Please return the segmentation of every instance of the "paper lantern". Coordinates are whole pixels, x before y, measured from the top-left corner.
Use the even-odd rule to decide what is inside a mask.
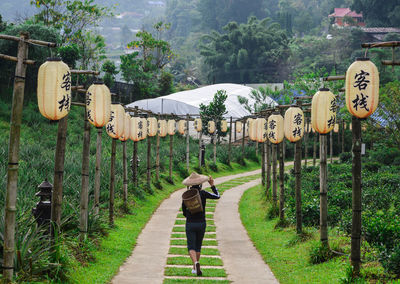
[[[202,130],[202,120],[200,118],[196,118],[194,121],[194,127],[197,132],[201,132]]]
[[[295,142],[299,140],[303,137],[304,131],[304,116],[303,112],[300,108],[296,106],[293,106],[286,110],[284,118],[284,133],[286,138],[291,142]]]
[[[321,88],[313,97],[312,101],[311,114],[311,122],[312,126],[318,133],[322,134],[326,134],[333,130],[334,126],[336,122],[336,102],[335,95],[326,88]]]
[[[210,121],[208,122],[208,126],[207,130],[208,128],[208,133],[212,134],[214,133],[216,129],[215,123],[214,121]]]
[[[379,73],[377,67],[367,58],[357,58],[355,62],[351,64],[346,73],[346,84],[345,88],[346,96],[346,104],[347,108],[352,115],[358,118],[366,118],[372,114],[377,108],[379,99]]]
[[[123,134],[119,137],[119,140],[125,142],[123,141],[127,141],[130,138],[130,134],[131,126],[130,127],[131,119],[131,115],[130,117],[129,113],[125,113],[124,128]]]
[[[267,120],[263,118],[257,118],[255,123],[256,125],[257,131],[256,129],[257,135],[257,141],[260,143],[262,143],[266,141],[267,137]]]
[[[157,119],[154,117],[150,117],[148,118],[147,119],[147,126],[148,136],[152,137],[156,135],[157,135],[158,130],[158,126]]]
[[[176,131],[176,121],[174,120],[168,120],[167,125],[167,129],[168,135],[174,135]]]
[[[349,130],[352,131],[352,123],[349,123]]]
[[[139,121],[139,125],[141,125],[143,130],[142,132],[141,139],[142,140],[146,139],[148,135],[148,122],[146,118],[141,118],[141,124]]]
[[[71,75],[69,67],[58,58],[50,58],[40,66],[38,74],[38,80],[37,93],[39,112],[45,117],[51,120],[58,120],[64,117],[69,113],[71,104]]]
[[[337,133],[339,132],[339,125],[337,122],[334,127],[334,132]]]
[[[138,117],[131,117],[130,128],[130,139],[134,141],[135,142],[137,142],[141,140],[141,136],[140,138],[139,133],[141,131],[139,128],[139,121],[141,121],[142,120]]]
[[[186,133],[187,127],[187,121],[185,120],[180,120],[178,123],[178,132],[182,135],[184,135]]]
[[[284,118],[278,113],[276,113],[269,116],[267,124],[268,127],[267,136],[270,142],[274,144],[278,144],[282,142],[284,137]]]
[[[240,121],[236,121],[235,126],[235,130],[237,133],[241,133],[243,128],[243,123]]]
[[[167,134],[167,121],[165,120],[159,120],[158,123],[158,135],[161,137],[165,137]]]
[[[122,134],[123,136],[125,117],[125,112],[123,106],[119,104],[111,104],[110,118],[109,121],[106,126],[106,130],[108,135],[113,138],[118,139]]]
[[[111,97],[110,91],[106,85],[101,82],[96,82],[88,88],[86,95],[86,106],[87,116],[89,121],[93,126],[98,127],[102,127],[108,123],[110,115]]]
[[[257,140],[257,128],[255,123],[255,119],[249,118],[248,120],[247,118],[246,124],[248,131],[248,135],[250,139],[250,140],[255,141]]]
[[[223,133],[227,132],[228,126],[227,125],[227,121],[226,120],[222,120],[221,123],[221,132],[225,132]]]

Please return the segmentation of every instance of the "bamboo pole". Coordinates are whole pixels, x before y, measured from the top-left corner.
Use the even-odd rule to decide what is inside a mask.
[[[273,144],[272,147],[272,174],[273,178],[272,183],[272,189],[273,205],[274,207],[277,206],[277,146],[278,148],[277,144]]]
[[[54,183],[52,195],[52,207],[51,218],[52,222],[51,233],[53,239],[58,232],[61,222],[62,201],[63,197],[63,185],[64,169],[65,151],[66,145],[67,127],[68,115],[58,121],[58,125],[57,140],[55,156],[54,177]]]
[[[87,113],[85,110],[84,119],[84,128],[83,141],[82,164],[81,183],[80,206],[80,241],[82,241],[86,238],[88,229],[88,202],[89,196],[88,198],[89,191],[88,186],[89,188],[89,173],[90,151],[90,131],[91,127],[87,117]]]
[[[315,131],[313,134],[313,165],[315,168],[316,164],[316,155],[317,139],[317,134]]]
[[[324,246],[328,246],[328,229],[327,218],[328,214],[327,193],[327,135],[323,135],[319,134],[320,142],[320,241]]]
[[[216,146],[217,142],[216,139],[217,141],[216,131],[214,131],[213,136],[213,161],[215,165],[216,163]]]
[[[151,138],[149,135],[147,138],[147,187],[149,191],[151,187]]]
[[[16,209],[18,182],[20,133],[22,118],[26,70],[26,64],[24,64],[24,59],[28,58],[28,46],[25,41],[30,38],[28,33],[22,33],[18,39],[18,47],[17,56],[18,60],[16,65],[15,74],[11,115],[10,124],[9,149],[8,156],[7,181],[4,220],[5,224],[4,233],[3,264],[3,276],[6,282],[11,282],[13,277],[14,265],[15,230]]]
[[[305,167],[307,167],[307,163],[308,149],[308,143],[307,145],[308,140],[308,136],[309,132],[308,134],[309,125],[309,121],[306,117],[306,130],[304,136],[304,143],[305,147],[304,154],[305,163]]]
[[[190,117],[188,113],[187,115],[186,122],[187,122],[186,133],[186,168],[189,173],[189,163],[190,156],[189,152],[190,150],[189,141],[190,143],[189,136],[189,121]]]
[[[296,228],[297,234],[301,234],[302,232],[302,218],[301,205],[302,207],[301,198],[301,146],[301,139],[296,142],[295,143],[295,158],[294,167],[295,183],[295,187],[296,209]]]
[[[228,162],[229,166],[231,162],[231,158],[232,142],[232,128],[233,126],[232,117],[230,117],[230,121],[229,136],[228,153]]]
[[[202,165],[201,162],[201,156],[202,148],[201,150],[202,138],[202,131],[200,131],[199,134],[199,153],[198,157],[199,161],[199,167],[200,169]]]
[[[0,54],[0,58],[3,59],[10,61],[17,62],[18,62],[18,57],[11,56],[2,54]],[[36,63],[34,60],[24,59],[23,62],[24,64],[33,65]]]
[[[242,157],[244,160],[244,152],[245,136],[246,124],[244,120],[243,125],[243,129],[242,144]]]
[[[341,145],[342,143],[341,148],[341,153],[344,153],[345,150],[344,147],[345,131],[345,127],[344,126],[345,122],[343,120],[342,122],[342,130]]]
[[[267,163],[266,172],[266,182],[267,198],[270,198],[271,194],[270,190],[271,182],[271,143],[268,139],[267,141],[266,148],[266,165]]]
[[[279,217],[282,222],[285,218],[284,209],[285,197],[284,178],[284,157],[283,152],[284,154],[283,148],[283,144],[281,143],[282,144],[278,144],[279,158],[279,173],[280,189],[279,208]]]
[[[137,161],[138,147],[138,143],[139,142],[135,141],[133,143],[133,148],[132,167],[132,177],[134,184],[135,187],[139,186],[138,185],[138,177],[137,170],[138,166]],[[133,111],[134,112],[134,116],[137,116],[138,112],[138,108],[136,105]]]
[[[127,163],[127,150],[126,141],[122,141],[123,153],[123,205],[126,210],[128,209],[128,182]]]
[[[171,182],[172,180],[172,166],[173,150],[173,135],[170,135],[169,153],[169,175]]]
[[[266,175],[265,170],[265,142],[261,144],[262,146],[262,157],[261,161],[262,165],[262,174],[261,172],[262,180],[262,186],[264,189],[265,185],[265,179]]]
[[[114,226],[114,209],[115,181],[115,168],[116,148],[116,143],[117,139],[113,138],[112,141],[111,161],[110,174],[110,187],[109,206],[109,222],[110,226]]]
[[[334,131],[331,131],[330,134],[330,162],[332,165],[333,161],[333,134],[332,132]]]
[[[160,137],[161,136],[157,135],[156,142],[156,177],[157,181],[159,180],[160,176]]]
[[[94,191],[94,214],[97,215],[99,214],[100,198],[101,173],[101,162],[102,142],[102,127],[98,127],[97,129],[96,150],[95,174]]]
[[[258,155],[258,148],[259,144],[257,140],[256,142],[255,148],[256,154],[257,157]]]
[[[352,119],[352,150],[353,154],[352,165],[352,223],[351,246],[351,262],[353,267],[353,271],[354,275],[358,276],[360,272],[361,260],[361,254],[360,250],[361,240],[361,213],[362,209],[361,184],[361,146],[362,142],[361,137],[361,123],[359,119],[353,116]]]

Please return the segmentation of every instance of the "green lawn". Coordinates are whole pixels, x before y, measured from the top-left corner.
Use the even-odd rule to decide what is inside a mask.
[[[268,206],[263,197],[261,187],[257,186],[246,191],[241,199],[239,208],[242,221],[251,239],[262,256],[265,262],[269,265],[275,276],[281,283],[339,283],[340,278],[345,276],[346,263],[341,259],[337,258],[325,263],[313,265],[308,262],[309,249],[313,241],[319,237],[316,231],[313,239],[305,242],[300,242],[293,245],[289,245],[290,241],[296,238],[296,233],[293,228],[281,229],[274,229],[278,219],[270,220],[266,220]]]
[[[167,260],[167,264],[174,265],[192,265],[192,260],[187,256],[185,257],[169,257]],[[201,265],[212,266],[222,266],[223,264],[222,260],[220,258],[208,257],[201,257]]]
[[[191,273],[192,269],[193,268],[186,268],[170,267],[166,267],[164,273],[164,275],[169,276],[195,276]],[[226,273],[224,269],[212,268],[202,268],[201,270],[203,274],[202,277],[226,277]]]
[[[203,246],[217,246],[218,244],[216,240],[203,240]],[[170,243],[172,245],[187,245],[187,243],[186,239],[182,240],[171,240]]]
[[[166,284],[184,283],[202,284],[227,284],[232,283],[228,280],[206,280],[194,279],[190,279],[190,281],[185,279],[165,279],[163,283]]]
[[[183,247],[182,248],[178,247],[170,247],[169,252],[169,254],[180,255],[187,255],[188,253],[188,252],[187,248]],[[219,253],[218,249],[212,248],[202,248],[201,253],[203,255],[218,255],[221,253]]]

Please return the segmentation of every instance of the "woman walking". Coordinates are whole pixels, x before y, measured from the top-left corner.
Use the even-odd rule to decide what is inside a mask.
[[[206,220],[205,215],[206,199],[219,199],[220,197],[218,190],[214,185],[214,179],[210,176],[200,175],[194,172],[182,182],[191,190],[197,190],[201,199],[201,206],[199,206],[194,210],[185,205],[185,201],[182,202],[182,208],[183,214],[186,218],[186,227],[187,245],[189,256],[191,257],[193,264],[193,268],[192,273],[201,276],[202,274],[199,263],[202,243],[206,228]],[[210,185],[213,193],[203,190],[202,189],[202,184],[207,181]]]

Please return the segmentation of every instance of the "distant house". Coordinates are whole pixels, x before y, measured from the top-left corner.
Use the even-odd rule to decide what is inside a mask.
[[[359,14],[353,11],[352,11],[348,8],[334,8],[334,13],[329,15],[328,17],[330,18],[334,18],[334,24],[341,27],[354,25],[363,27],[365,26],[365,22],[364,22],[362,13]],[[348,21],[345,20],[345,18],[353,19],[353,24]]]

